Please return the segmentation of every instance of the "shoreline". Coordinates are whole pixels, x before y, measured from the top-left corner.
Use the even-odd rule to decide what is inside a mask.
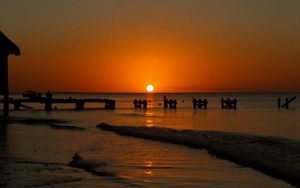
[[[68,125],[69,121],[67,121],[56,119],[43,119],[25,118],[9,118],[5,119],[0,119],[0,123],[6,126],[10,124],[18,123],[23,124],[35,126],[36,125],[40,125],[47,126],[54,129],[71,130],[86,130],[85,128],[71,125]]]
[[[228,160],[238,164],[258,170],[275,178],[281,179],[295,186],[300,187],[300,141],[298,140],[267,136],[259,136],[242,133],[236,133],[212,131],[177,130],[168,128],[154,127],[119,126],[110,125],[105,123],[102,123],[96,126],[104,131],[111,131],[121,135],[129,136],[152,140],[176,144],[183,145],[195,148],[199,148],[206,149],[210,154],[220,158]]]

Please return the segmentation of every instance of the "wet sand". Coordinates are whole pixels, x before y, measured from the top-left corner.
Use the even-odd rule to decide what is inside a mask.
[[[121,135],[130,136],[177,144],[184,145],[195,148],[205,148],[211,154],[221,158],[229,160],[233,162],[259,170],[273,177],[282,179],[296,186],[300,187],[300,141],[276,137],[269,137],[259,136],[241,133],[235,133],[212,131],[177,130],[168,128],[152,127],[120,126],[116,126],[103,123],[96,126],[105,131],[112,131]]]
[[[11,118],[7,119],[2,119],[0,120],[0,124],[6,125],[11,124],[17,123],[29,125],[36,125],[40,126],[41,125],[48,126],[55,129],[59,129],[76,130],[85,130],[85,128],[71,125],[68,125],[69,122],[67,121],[55,119],[39,119],[21,118]]]

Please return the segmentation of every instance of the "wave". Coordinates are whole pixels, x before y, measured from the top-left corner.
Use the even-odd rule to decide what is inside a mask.
[[[85,159],[84,159],[77,153],[72,157],[72,161],[69,164],[69,166],[83,169],[87,171],[92,173],[93,174],[103,176],[115,176],[113,175],[115,174],[107,172],[102,168],[106,166],[106,163],[102,162],[98,162],[92,161]]]
[[[195,148],[205,148],[211,154],[223,159],[226,159],[239,164],[259,170],[269,175],[286,181],[296,186],[300,186],[300,141],[282,138],[252,135],[243,133],[234,133],[214,131],[177,130],[168,128],[154,127],[119,126],[110,125],[105,123],[101,123],[95,127],[97,127],[105,131],[111,131],[121,135],[131,136],[146,139],[184,145]]]
[[[72,157],[71,163],[70,161],[69,165],[70,167],[79,168],[87,171],[94,175],[105,177],[110,179],[116,182],[128,185],[129,186],[135,186],[142,187],[142,186],[135,183],[131,182],[128,180],[120,177],[116,175],[116,173],[108,171],[107,168],[107,163],[103,162],[86,159],[80,156],[78,152]]]

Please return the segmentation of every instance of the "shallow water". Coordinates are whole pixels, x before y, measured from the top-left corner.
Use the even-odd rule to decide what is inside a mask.
[[[6,139],[2,143],[1,159],[7,160],[1,164],[3,170],[1,178],[2,184],[8,187],[48,187],[89,187],[104,186],[108,187],[123,186],[156,187],[231,187],[291,187],[290,185],[280,180],[275,179],[249,168],[242,167],[224,160],[221,160],[207,154],[206,150],[198,150],[180,146],[120,136],[112,133],[103,132],[98,130],[74,131],[53,129],[49,127],[17,124],[13,124],[6,128]],[[108,165],[100,169],[115,175],[113,177],[97,176],[91,174],[81,169],[72,168],[67,165],[71,160],[72,156],[78,151],[81,156],[90,161],[102,162]]]
[[[194,111],[190,100],[192,96],[199,96],[195,94],[187,94],[183,96],[174,94],[170,95],[179,101],[177,110],[163,110],[159,103],[162,102],[160,96],[153,96],[125,94],[116,95],[92,94],[77,94],[78,97],[95,97],[117,99],[117,110],[101,110],[97,109],[81,111],[67,110],[59,110],[48,113],[41,110],[27,111],[11,111],[11,117],[22,117],[58,119],[71,121],[67,125],[83,127],[87,130],[78,130],[56,129],[43,125],[28,125],[17,123],[1,127],[0,158],[1,177],[0,185],[8,187],[121,187],[133,186],[144,187],[293,187],[283,181],[272,178],[255,170],[243,167],[227,161],[218,159],[210,155],[204,150],[197,150],[186,147],[146,140],[120,136],[113,133],[104,132],[94,127],[99,123],[103,122],[118,125],[158,126],[180,129],[215,130],[242,132],[264,135],[271,135],[299,139],[299,105],[297,101],[291,105],[292,109],[288,110],[276,108],[276,96],[263,95],[255,96],[250,95],[238,96],[239,101],[237,110],[221,110],[218,105],[220,95],[212,94],[208,96],[210,109]],[[76,151],[85,159],[89,161],[102,162],[108,165],[98,170],[108,172],[114,176],[97,176],[78,168],[69,167],[68,165]],[[153,108],[146,110],[136,110],[132,108],[132,99],[145,97],[152,98]],[[91,107],[100,106],[103,104],[92,104]],[[71,108],[72,106],[60,106],[59,108]]]
[[[99,94],[54,94],[54,98],[88,98],[103,98],[114,99],[117,101],[116,106],[116,110],[112,112],[101,109],[80,111],[61,110],[48,113],[38,111],[34,112],[30,111],[20,111],[11,113],[14,116],[44,117],[64,118],[69,119],[76,122],[83,123],[87,126],[93,127],[95,123],[104,122],[112,124],[121,125],[156,126],[167,127],[181,129],[212,130],[216,130],[251,133],[261,135],[267,135],[298,139],[300,138],[300,126],[298,122],[300,122],[300,95],[296,93],[281,93],[259,94],[232,94],[212,93],[200,94],[195,93],[191,94]],[[220,97],[227,98],[237,98],[238,102],[237,106],[237,110],[225,110],[220,108]],[[195,110],[192,107],[192,97],[199,98],[208,98],[208,110],[199,109]],[[277,109],[277,98],[293,97],[294,95],[298,98],[290,104],[290,109]],[[177,99],[178,103],[177,110],[169,109],[164,110],[162,106],[164,95],[168,98]],[[133,98],[142,99],[146,99],[150,101],[148,110],[141,109],[137,110],[133,109]],[[59,109],[74,109],[74,104],[62,105],[54,105]],[[85,105],[86,108],[103,108],[104,104],[98,104],[94,103]],[[29,104],[39,109],[43,109],[42,104]],[[22,95],[13,95],[14,98],[18,98]]]

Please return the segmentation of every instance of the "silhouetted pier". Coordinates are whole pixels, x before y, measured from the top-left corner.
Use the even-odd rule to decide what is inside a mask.
[[[83,110],[86,108],[84,107],[86,103],[103,103],[105,104],[104,109],[115,109],[116,100],[104,99],[75,99],[71,98],[63,99],[50,99],[46,97],[40,97],[42,98],[33,99],[27,98],[29,99],[23,98],[25,99],[14,99],[10,98],[9,101],[9,103],[14,105],[14,110],[20,110],[21,107],[28,109],[33,109],[33,107],[23,104],[26,103],[39,103],[44,104],[44,108],[46,111],[50,111],[53,110],[53,104],[74,104],[76,110]],[[1,103],[3,103],[5,101],[1,99],[0,102]]]

